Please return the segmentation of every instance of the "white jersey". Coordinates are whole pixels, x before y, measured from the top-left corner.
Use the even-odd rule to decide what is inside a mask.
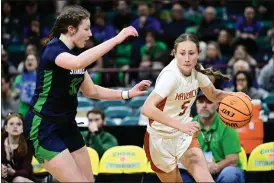
[[[191,121],[192,119],[190,116],[191,107],[195,101],[198,91],[199,87],[204,87],[208,86],[211,82],[207,76],[193,69],[191,75],[187,77],[182,74],[177,65],[177,60],[173,59],[161,72],[158,77],[156,81],[155,89],[153,91],[165,99],[156,106],[162,111],[169,116],[176,119],[182,123],[186,123]],[[152,134],[155,134],[168,137],[177,136],[182,133],[176,129],[170,127],[156,121],[149,119],[149,123],[147,127],[147,131]]]

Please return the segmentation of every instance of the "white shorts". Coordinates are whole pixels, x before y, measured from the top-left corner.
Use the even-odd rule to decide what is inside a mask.
[[[193,137],[186,134],[181,133],[180,135],[173,137],[166,138],[155,134],[150,134],[146,131],[144,142],[144,147],[147,157],[151,164],[151,167],[153,171],[163,173],[163,172],[168,173],[175,169],[177,166],[179,160],[185,152],[189,147],[199,147],[199,145],[198,141],[196,137],[194,139]]]

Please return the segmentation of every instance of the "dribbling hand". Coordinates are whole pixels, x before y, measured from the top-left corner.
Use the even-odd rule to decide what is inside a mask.
[[[117,44],[119,44],[124,41],[127,37],[132,36],[137,37],[138,35],[138,33],[134,27],[130,26],[125,28],[121,30],[123,31],[120,31],[118,35],[115,36],[115,41],[116,39]]]
[[[137,84],[130,90],[129,91],[129,97],[131,98],[137,96],[142,95],[146,93],[147,93],[147,89],[150,87],[151,83],[151,81],[147,80],[142,80],[141,82]]]
[[[182,124],[180,129],[178,129],[182,132],[187,134],[191,136],[198,132],[200,129],[200,124],[197,122],[187,122],[189,123]]]

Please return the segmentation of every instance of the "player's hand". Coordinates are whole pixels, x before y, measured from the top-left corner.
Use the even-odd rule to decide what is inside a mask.
[[[242,92],[234,92],[234,94],[238,94],[242,95],[246,97],[251,101],[252,99],[246,94]]]
[[[123,31],[119,32],[119,34],[115,36],[115,40],[117,43],[118,44],[119,44],[124,41],[127,37],[132,36],[136,37],[138,36],[138,32],[137,31],[134,27],[130,26],[128,27],[127,27],[121,30]]]
[[[179,130],[182,132],[187,134],[191,136],[197,133],[200,129],[200,125],[199,123],[195,121],[196,122],[189,122],[181,125],[181,128]]]
[[[147,89],[150,87],[151,83],[151,81],[147,80],[142,80],[141,82],[137,84],[130,90],[129,91],[129,98],[131,98],[137,96],[142,95],[146,93],[147,93]]]

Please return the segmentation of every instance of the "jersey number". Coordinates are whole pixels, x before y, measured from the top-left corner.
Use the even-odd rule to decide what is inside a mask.
[[[82,81],[82,78],[76,78],[72,79],[70,86],[69,94],[71,95],[75,95],[77,93],[77,89],[76,89],[78,84]]]
[[[179,117],[180,116],[184,115],[186,110],[187,110],[188,106],[185,105],[191,102],[189,101],[185,101],[181,107],[182,111],[179,113]]]

